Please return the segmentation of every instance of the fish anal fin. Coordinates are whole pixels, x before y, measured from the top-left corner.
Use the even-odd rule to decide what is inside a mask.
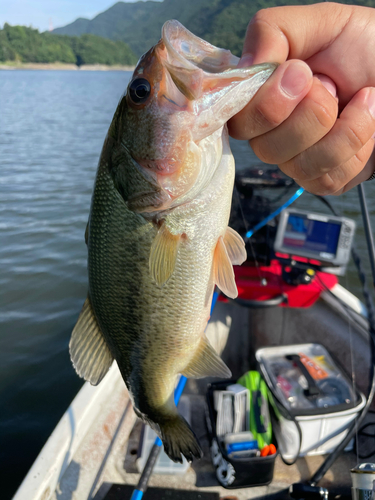
[[[214,253],[214,261],[213,265],[214,273],[214,280],[217,285],[224,294],[231,298],[236,298],[238,294],[232,263],[228,254],[224,240],[222,236],[220,236],[216,245]]]
[[[93,311],[89,297],[88,297],[85,302],[71,336],[69,347],[70,354],[73,365],[78,375],[88,381],[93,385],[97,385],[103,378],[109,369],[113,361],[113,357],[102,334]]]
[[[245,248],[245,243],[240,235],[234,230],[228,226],[225,233],[224,237],[224,241],[227,252],[230,260],[233,265],[239,265],[243,263],[247,258],[247,254]]]
[[[181,235],[173,235],[168,229],[164,222],[158,232],[151,246],[149,262],[150,271],[153,278],[156,282],[160,286],[166,283],[174,271],[177,257],[178,248],[181,237]]]
[[[231,378],[231,372],[224,362],[219,356],[214,349],[205,336],[203,336],[197,351],[187,367],[184,370],[182,374],[188,378],[218,377],[223,378]]]

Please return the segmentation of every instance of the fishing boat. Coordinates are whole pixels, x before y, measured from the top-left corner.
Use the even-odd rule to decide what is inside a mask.
[[[256,194],[258,188],[275,193],[276,189],[296,191],[296,185],[274,169],[254,168],[237,175],[230,225],[247,237],[248,262],[235,270],[239,296],[236,300],[219,297],[207,328],[207,336],[231,370],[234,382],[255,365],[255,353],[268,346],[286,346],[311,343],[322,345],[334,355],[359,392],[367,396],[371,376],[372,352],[368,309],[359,299],[340,284],[337,274],[345,266],[324,267],[308,254],[297,259],[292,252],[287,253],[281,240],[277,251],[275,244],[283,219],[278,215],[283,207],[285,215],[288,203],[278,203],[280,209],[275,215],[265,197]],[[140,478],[145,456],[146,429],[134,414],[129,396],[116,363],[97,388],[85,383],[55,428],[15,495],[13,500],[110,500],[131,498]],[[363,449],[358,434],[355,447],[350,441],[345,447],[350,450],[340,454],[318,483],[310,480],[327,459],[327,453],[316,448],[314,453],[306,453],[290,465],[284,463],[280,454],[276,455],[272,480],[268,485],[238,488],[231,491],[219,483],[212,438],[207,428],[207,388],[215,379],[188,380],[180,404],[187,407],[192,427],[200,441],[204,454],[203,458],[190,464],[176,464],[161,457],[148,483],[145,499],[210,499],[290,498],[290,484],[308,488],[320,498],[340,492],[341,498],[350,498],[350,471],[360,460],[360,453],[371,453],[371,449]],[[341,443],[348,432],[348,427],[336,422],[329,438]],[[365,399],[350,420],[353,425],[365,406]],[[220,455],[222,474],[226,475],[225,462]],[[305,498],[306,490],[298,496],[296,487],[293,498]],[[273,196],[274,201],[282,198]]]

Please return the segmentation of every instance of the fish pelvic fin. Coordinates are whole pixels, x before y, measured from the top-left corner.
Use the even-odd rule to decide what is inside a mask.
[[[149,265],[151,274],[156,283],[161,286],[166,283],[174,271],[177,257],[178,248],[181,237],[180,235],[173,235],[168,229],[164,222],[158,232],[151,246],[149,261]]]
[[[187,421],[180,414],[176,414],[157,422],[158,423],[160,430],[161,437],[164,447],[165,452],[172,461],[182,463],[182,454],[188,462],[192,462],[193,458],[197,458],[199,459],[203,457],[203,453],[199,444],[198,440]]]
[[[216,352],[205,336],[203,336],[200,342],[198,349],[193,358],[185,369],[183,370],[182,375],[188,378],[198,378],[210,377],[231,378],[231,372],[224,362]]]
[[[109,369],[113,361],[113,357],[107,345],[96,319],[89,297],[87,297],[72,333],[69,348],[71,359],[74,367],[78,375],[88,381],[93,385],[97,385],[103,378]]]
[[[228,226],[225,233],[224,238],[224,243],[230,260],[233,265],[240,265],[247,259],[247,254],[245,248],[245,243],[241,236],[234,230]]]
[[[214,260],[213,264],[214,280],[217,285],[224,294],[231,298],[236,298],[238,294],[232,263],[225,244],[224,238],[220,235],[214,251]],[[230,251],[232,254],[232,249]]]

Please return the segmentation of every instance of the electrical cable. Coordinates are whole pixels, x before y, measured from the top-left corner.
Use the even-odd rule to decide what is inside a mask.
[[[375,439],[375,432],[373,433],[364,432],[367,428],[371,426],[375,426],[375,422],[368,422],[361,427],[358,432],[358,438],[362,436],[364,437],[371,438]],[[358,458],[362,459],[366,459],[374,455],[375,452],[374,447],[369,453],[363,454],[358,453]],[[374,413],[374,411],[370,411],[367,413]]]
[[[358,253],[352,248],[352,256],[358,271],[368,312],[369,330],[369,335],[371,351],[370,382],[369,391],[366,404],[360,415],[356,417],[350,427],[346,436],[331,454],[327,458],[315,473],[309,482],[310,486],[315,486],[322,478],[353,437],[357,426],[362,422],[370,407],[375,393],[375,316],[371,296],[367,286],[366,276],[363,270]],[[375,287],[375,250],[372,236],[370,223],[363,186],[359,184],[358,188],[365,231],[368,249],[373,275],[373,281]],[[286,203],[259,223],[251,230],[246,233],[246,238],[249,239],[258,230],[265,225],[300,196],[304,190],[301,187]],[[328,206],[334,215],[338,215],[327,199],[317,196],[322,202]]]
[[[360,415],[355,418],[350,426],[346,436],[331,454],[327,458],[311,478],[308,485],[315,486],[319,482],[329,469],[354,436],[356,429],[363,421],[370,408],[375,392],[375,322],[374,309],[370,293],[368,289],[366,276],[363,270],[361,262],[357,252],[353,248],[352,253],[354,262],[357,268],[362,285],[368,314],[370,347],[371,347],[370,380],[369,392],[366,404]],[[367,234],[371,234],[371,229],[365,194],[362,185],[358,185],[358,190],[361,203],[361,209],[366,236],[369,256],[373,273],[373,279],[375,284],[375,252],[373,239],[371,237],[367,238]],[[335,213],[326,199],[324,199],[324,203],[332,209],[333,213]]]

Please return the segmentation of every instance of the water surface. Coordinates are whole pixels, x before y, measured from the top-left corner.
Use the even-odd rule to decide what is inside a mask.
[[[87,289],[85,232],[95,172],[101,147],[117,103],[127,84],[130,72],[24,71],[0,71],[0,379],[0,469],[3,500],[10,498],[58,421],[82,383],[71,366],[68,351],[69,337],[85,298]],[[337,209],[361,223],[356,189],[333,201]],[[247,144],[232,141],[238,168],[258,163]],[[351,266],[347,276],[341,280],[342,284],[360,295],[360,287]],[[307,194],[295,205],[320,211],[327,210],[312,197]],[[375,182],[367,184],[371,213],[375,214]],[[356,240],[362,255],[366,256],[363,232],[359,227]]]

